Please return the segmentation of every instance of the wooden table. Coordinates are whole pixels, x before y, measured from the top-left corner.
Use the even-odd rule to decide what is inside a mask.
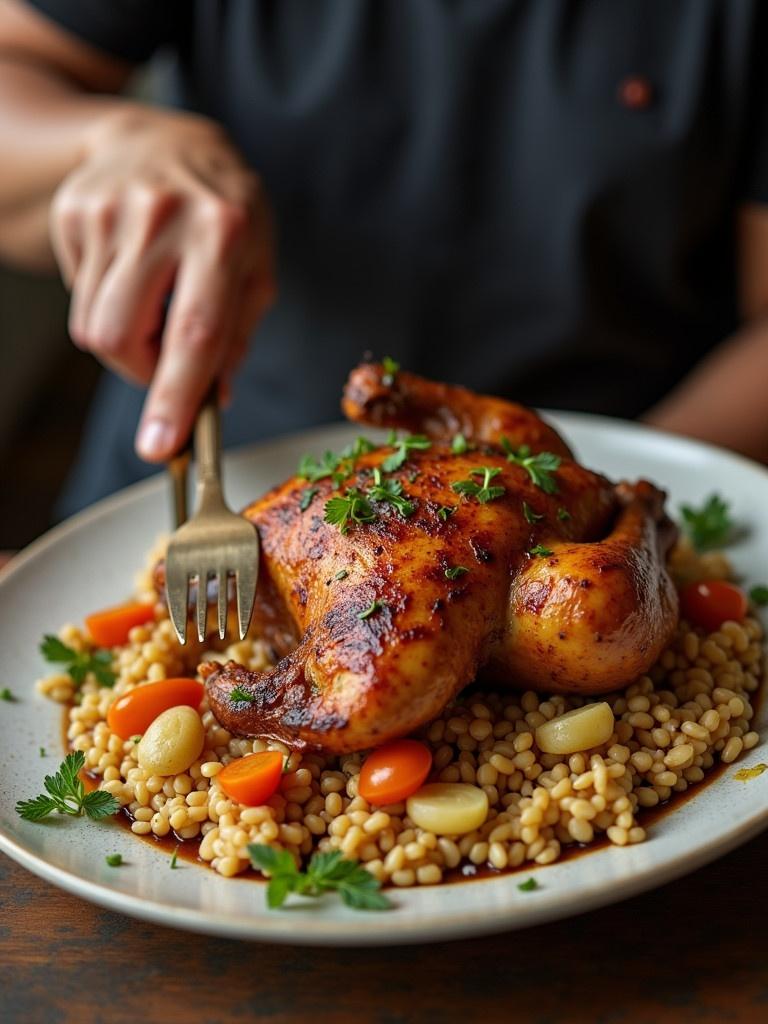
[[[62,893],[0,855],[0,1020],[5,1024],[111,1024],[152,1022],[196,1024],[327,1022],[343,1024],[400,1024],[442,1022],[540,1024],[685,1024],[689,1022],[768,1022],[768,832],[739,850],[679,881],[604,910],[524,931],[434,946],[342,950],[287,947],[213,939],[146,924],[95,907]]]

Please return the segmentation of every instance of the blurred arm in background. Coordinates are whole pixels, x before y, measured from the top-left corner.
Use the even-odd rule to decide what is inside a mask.
[[[768,207],[750,203],[740,212],[738,230],[739,297],[744,326],[737,334],[720,345],[686,376],[681,383],[644,416],[645,421],[664,429],[732,448],[758,460],[768,462]]]
[[[216,124],[202,117],[147,107],[116,96],[131,74],[131,66],[92,48],[16,0],[0,1],[0,259],[34,270],[59,268],[72,293],[69,328],[74,341],[127,378],[150,386],[137,436],[137,451],[149,461],[163,461],[184,443],[203,395],[217,377],[225,396],[252,329],[274,298],[272,235],[268,209],[259,182]],[[163,304],[172,288],[173,298],[166,318]]]

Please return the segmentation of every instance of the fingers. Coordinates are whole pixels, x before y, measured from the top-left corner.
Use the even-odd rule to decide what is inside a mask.
[[[170,457],[187,440],[196,413],[211,383],[219,374],[232,331],[237,290],[231,269],[210,257],[214,254],[197,249],[182,265],[176,279],[174,294],[165,329],[160,357],[145,405],[137,434],[136,447],[140,456],[150,462],[162,461]]]

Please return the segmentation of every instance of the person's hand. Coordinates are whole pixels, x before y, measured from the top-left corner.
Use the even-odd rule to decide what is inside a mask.
[[[201,400],[214,380],[220,381],[220,394],[226,399],[233,372],[244,355],[250,333],[274,299],[273,244],[269,211],[259,183],[217,125],[199,117],[131,106],[110,114],[93,129],[81,163],[60,185],[52,202],[50,227],[53,247],[66,283],[72,288],[69,330],[75,343],[127,378],[150,386],[136,439],[137,452],[150,462],[166,459],[185,442]]]

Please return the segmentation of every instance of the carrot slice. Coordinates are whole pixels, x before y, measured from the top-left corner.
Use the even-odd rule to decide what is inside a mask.
[[[280,783],[283,765],[283,755],[277,751],[265,751],[245,756],[229,763],[215,778],[217,782],[228,796],[240,803],[250,806],[258,806],[264,804],[276,791]]]
[[[431,752],[423,743],[409,739],[389,741],[371,753],[363,762],[358,781],[358,793],[373,806],[381,806],[402,801],[419,789],[430,771],[432,760]]]
[[[154,619],[154,604],[133,602],[93,613],[85,618],[85,624],[91,639],[96,646],[107,647],[113,647],[127,643],[129,631],[135,626],[144,624]]]
[[[107,712],[107,722],[111,731],[125,740],[144,733],[152,722],[164,711],[184,704],[197,710],[202,700],[204,693],[203,684],[195,679],[187,678],[172,678],[150,683],[142,684],[112,703]]]

